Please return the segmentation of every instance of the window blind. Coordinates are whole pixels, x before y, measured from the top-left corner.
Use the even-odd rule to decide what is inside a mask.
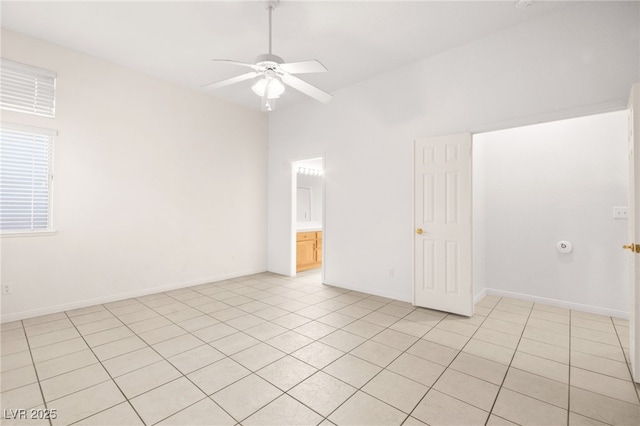
[[[55,117],[55,95],[56,73],[51,71],[19,63],[5,59],[0,59],[0,108],[15,111],[50,117]]]
[[[26,131],[2,127],[0,131],[0,231],[4,232],[11,231],[45,231],[51,229],[51,192],[53,140],[55,132],[45,131]]]

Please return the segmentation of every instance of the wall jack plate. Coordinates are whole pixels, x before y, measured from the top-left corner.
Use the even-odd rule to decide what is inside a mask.
[[[627,219],[628,217],[628,208],[626,207],[613,207],[613,218],[616,219]]]

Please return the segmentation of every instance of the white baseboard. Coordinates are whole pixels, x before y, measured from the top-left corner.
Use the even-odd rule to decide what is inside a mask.
[[[478,294],[474,296],[474,305],[478,303],[481,300],[487,295],[487,289],[485,288],[483,288]]]
[[[250,275],[266,272],[265,269],[260,270],[250,270],[239,273],[220,275],[213,277],[194,280],[138,290],[134,291],[78,301],[47,307],[7,314],[1,314],[0,323],[10,322],[45,315],[101,304],[158,293]],[[625,319],[629,318],[629,312],[547,298],[490,288],[483,288],[474,298],[474,305],[487,295],[493,295],[547,304],[553,306]],[[412,303],[411,298],[406,295],[392,292],[376,291],[370,288],[340,284],[325,283],[328,285],[349,290],[357,291],[401,301]]]
[[[328,282],[323,283],[337,288],[341,288],[347,290],[356,291],[369,294],[371,295],[383,297],[400,301],[410,303],[412,303],[411,297],[408,297],[405,295],[400,294],[391,292],[377,291],[374,289],[356,286],[341,284],[335,284]]]
[[[212,277],[171,284],[128,292],[94,298],[57,305],[13,313],[7,314],[2,314],[0,318],[0,323],[16,321],[39,316],[57,313],[116,301],[179,289],[204,284],[265,272],[265,268],[260,270],[249,270],[241,273],[225,274]]]
[[[620,318],[625,319],[629,319],[629,312],[583,304],[554,299],[507,291],[489,288],[485,288],[475,297],[474,302],[476,303],[483,298],[486,294],[517,299],[545,304],[558,307],[581,311],[596,314]]]

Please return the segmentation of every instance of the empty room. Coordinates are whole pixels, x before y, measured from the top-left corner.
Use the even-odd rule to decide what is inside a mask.
[[[0,213],[1,425],[21,425],[640,425],[640,45],[640,1],[43,1],[2,1],[0,44]]]

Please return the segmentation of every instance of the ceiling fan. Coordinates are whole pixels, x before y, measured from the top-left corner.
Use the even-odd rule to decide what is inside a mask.
[[[327,72],[326,67],[316,60],[286,63],[282,58],[272,53],[272,12],[278,4],[280,0],[269,0],[267,6],[269,17],[269,53],[260,55],[256,59],[255,64],[246,63],[237,61],[220,59],[213,59],[213,61],[233,64],[253,69],[252,71],[227,79],[202,86],[207,89],[217,89],[257,77],[261,77],[252,87],[253,92],[261,97],[261,110],[270,112],[275,106],[275,102],[285,90],[285,84],[318,101],[325,103],[329,102],[333,96],[297,77],[293,74]]]

